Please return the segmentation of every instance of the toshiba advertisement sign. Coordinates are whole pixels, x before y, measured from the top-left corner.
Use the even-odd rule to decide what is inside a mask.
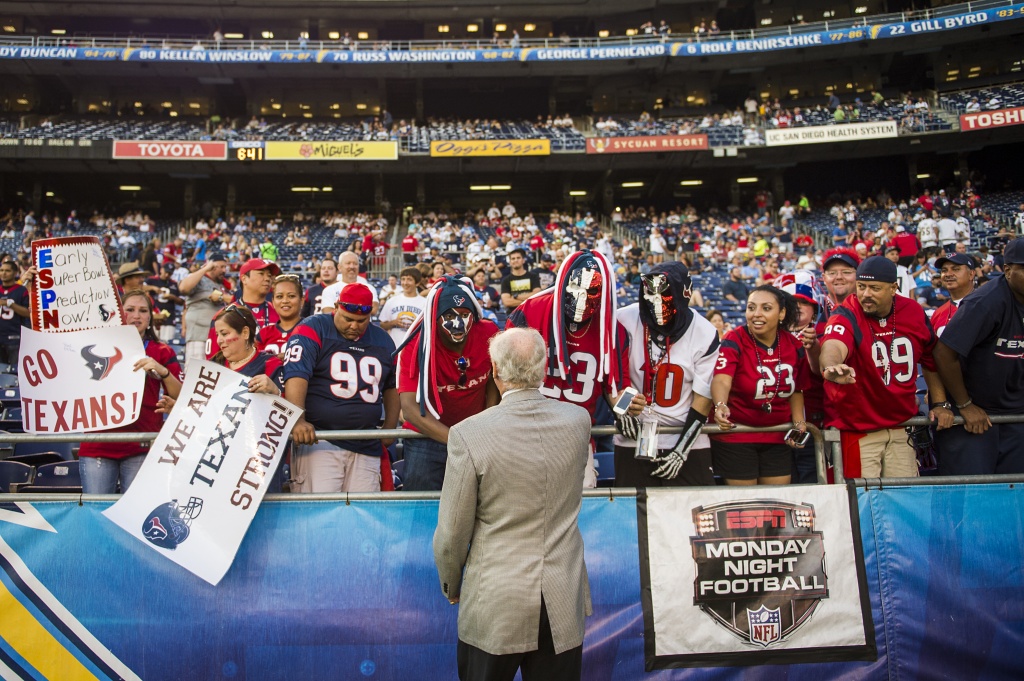
[[[1019,125],[1024,124],[1024,106],[985,112],[965,114],[960,116],[961,131],[968,131]]]
[[[143,141],[135,140],[131,141],[115,140],[113,144],[113,159],[150,159],[173,160],[225,160],[227,155],[227,143],[219,141],[167,141],[153,140]]]

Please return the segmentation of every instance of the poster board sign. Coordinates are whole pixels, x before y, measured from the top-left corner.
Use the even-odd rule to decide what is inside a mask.
[[[118,327],[61,333],[40,332],[27,328],[23,329],[19,362],[19,378],[23,429],[31,433],[80,433],[110,430],[134,423],[140,416],[146,373],[132,370],[135,362],[145,356],[145,349],[137,329],[133,326]]]
[[[282,458],[292,429],[303,411],[282,398],[248,391],[249,378],[211,362],[202,361],[189,364],[181,393],[129,490],[104,514],[133,537],[215,586],[229,569]]]
[[[31,314],[32,328],[38,331],[65,332],[122,326],[124,318],[113,274],[97,237],[65,237],[32,241],[32,261],[38,272],[31,290]]]
[[[430,157],[498,157],[547,156],[551,154],[551,143],[549,139],[516,139],[510,140],[501,139],[497,140],[450,140],[430,141]]]
[[[833,485],[702,489],[649,489],[638,502],[638,528],[641,563],[641,597],[644,616],[646,669],[862,660],[875,660],[876,654],[855,500],[847,488]]]

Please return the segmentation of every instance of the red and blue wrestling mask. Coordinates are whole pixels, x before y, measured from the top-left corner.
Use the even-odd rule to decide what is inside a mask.
[[[603,279],[598,262],[590,255],[577,259],[574,263],[566,281],[563,297],[563,309],[566,321],[576,323],[586,322],[600,309]]]

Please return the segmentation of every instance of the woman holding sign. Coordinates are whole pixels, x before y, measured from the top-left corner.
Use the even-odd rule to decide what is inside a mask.
[[[110,432],[158,432],[162,425],[162,415],[156,411],[161,392],[175,399],[180,392],[182,371],[174,351],[156,339],[151,327],[152,317],[152,303],[148,293],[140,289],[126,291],[122,298],[125,324],[137,327],[144,344],[145,356],[135,363],[134,370],[147,372],[140,414],[136,422]],[[112,494],[127,491],[144,461],[149,445],[143,442],[106,443],[84,442],[79,450],[81,479],[84,494]]]

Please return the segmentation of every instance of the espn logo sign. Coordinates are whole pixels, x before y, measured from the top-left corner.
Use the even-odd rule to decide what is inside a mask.
[[[783,510],[755,509],[753,510],[730,511],[726,512],[726,529],[787,528],[786,512]]]
[[[115,140],[113,144],[113,159],[205,160],[225,161],[227,154],[227,143],[216,141],[160,141],[156,140],[146,141],[136,141]]]
[[[1017,107],[987,112],[960,115],[961,131],[967,131],[1018,125],[1024,124],[1024,107]]]

